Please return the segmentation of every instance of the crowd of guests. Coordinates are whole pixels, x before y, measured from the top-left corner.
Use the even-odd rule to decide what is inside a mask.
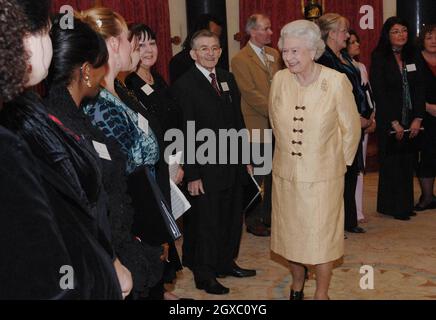
[[[228,276],[244,278],[256,276],[256,270],[241,268],[237,263],[244,216],[248,232],[258,236],[271,236],[271,249],[289,261],[293,280],[289,299],[302,300],[309,266],[314,266],[317,282],[315,299],[328,299],[328,290],[334,262],[344,255],[344,231],[363,234],[363,182],[368,134],[376,131],[379,143],[380,169],[377,211],[406,221],[418,211],[436,208],[436,199],[433,191],[436,172],[436,25],[424,27],[417,48],[406,21],[393,16],[385,22],[379,42],[373,53],[370,72],[358,61],[360,41],[345,17],[331,13],[324,15],[315,23],[301,19],[290,23],[281,30],[278,51],[270,46],[272,31],[269,17],[257,13],[248,18],[246,27],[249,43],[231,60],[233,74],[219,67],[222,50],[220,42],[221,22],[210,15],[202,16],[184,44],[184,50],[171,60],[171,85],[153,68],[158,58],[157,38],[153,30],[143,23],[128,25],[122,16],[108,8],[93,8],[75,13],[73,29],[61,28],[61,15],[49,17],[50,0],[0,0],[0,202],[0,251],[3,258],[0,268],[0,299],[92,299],[175,300],[180,298],[166,290],[166,284],[174,282],[183,265],[193,272],[196,287],[211,294],[226,294],[231,290],[216,280]],[[216,164],[184,161],[171,179],[184,190],[192,207],[183,217],[183,252],[180,258],[162,208],[171,210],[170,177],[164,135],[169,129],[180,129],[188,138],[192,120],[196,125],[195,130],[210,129],[218,135],[220,130],[249,129],[251,149],[274,150],[272,173],[254,176],[253,164],[235,163],[219,163],[221,150],[217,152]],[[248,210],[243,204],[252,181],[250,176],[263,186],[263,196]],[[413,202],[413,177],[416,170],[422,192],[418,205]],[[44,98],[35,92],[34,87],[43,83],[45,90]],[[65,272],[70,266],[74,272],[70,277]],[[184,148],[185,159],[193,156]],[[260,136],[251,133],[256,129],[262,131]]]

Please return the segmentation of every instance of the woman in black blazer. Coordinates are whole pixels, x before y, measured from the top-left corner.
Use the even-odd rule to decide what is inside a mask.
[[[373,123],[370,119],[373,111],[370,107],[364,90],[361,84],[361,75],[358,69],[354,66],[353,61],[346,50],[347,42],[350,37],[349,30],[349,23],[346,18],[335,13],[327,13],[320,17],[318,24],[322,34],[322,38],[326,45],[326,49],[323,55],[316,61],[320,64],[328,67],[346,75],[353,87],[353,93],[360,117],[362,131],[370,127]],[[352,165],[348,166],[345,178],[344,196],[345,218],[344,226],[346,232],[357,233],[363,233],[367,231],[358,226],[357,208],[355,194],[359,174],[364,171],[363,144],[362,138]]]
[[[176,103],[169,95],[169,87],[163,78],[158,72],[154,70],[154,66],[158,58],[158,50],[155,33],[150,27],[144,24],[135,24],[129,27],[131,33],[130,37],[134,37],[138,40],[140,59],[139,67],[128,75],[125,80],[126,87],[132,91],[135,96],[146,109],[141,111],[150,121],[155,120],[155,129],[160,133],[158,136],[162,145],[162,150],[171,143],[164,141],[164,136],[167,131],[171,129],[180,127],[181,118],[181,114]],[[182,269],[179,257],[174,242],[170,241],[168,243],[169,262],[165,263],[164,276],[164,283],[171,283],[176,277],[176,273]],[[170,203],[169,194],[169,188],[168,167],[166,162],[161,160],[159,174],[159,185]],[[180,166],[174,183],[179,184],[183,178],[183,170]],[[175,296],[169,292],[165,292],[164,299],[175,299]],[[162,152],[161,159],[163,160],[164,153]]]
[[[131,199],[127,194],[127,177],[125,173],[126,161],[118,143],[115,139],[107,137],[98,128],[94,127],[90,119],[82,112],[81,103],[98,95],[100,88],[99,84],[104,77],[108,54],[105,42],[90,26],[78,19],[74,19],[74,29],[62,29],[56,21],[52,24],[51,36],[53,47],[53,58],[49,74],[50,89],[47,101],[48,112],[62,123],[67,134],[74,134],[82,138],[82,143],[89,148],[96,151],[95,156],[101,169],[103,186],[108,196],[107,198],[109,222],[113,245],[116,255],[132,274],[134,290],[143,292],[154,286],[159,280],[158,266],[161,249],[135,240],[132,228],[135,212],[131,205]]]
[[[423,29],[419,41],[422,50],[421,55],[424,68],[426,91],[426,111],[423,122],[424,131],[421,137],[420,155],[418,163],[417,174],[421,188],[421,195],[418,203],[415,207],[415,211],[422,211],[436,208],[436,197],[433,192],[436,173],[436,24],[431,25],[426,25]]]
[[[377,209],[380,213],[393,216],[400,220],[409,220],[411,216],[416,215],[413,211],[414,204],[413,181],[414,166],[416,158],[416,138],[420,132],[421,124],[425,108],[425,88],[422,73],[422,66],[417,56],[417,52],[412,44],[412,34],[408,33],[408,23],[399,17],[391,17],[384,24],[379,42],[372,55],[372,59],[370,76],[377,108],[377,118],[380,166]]]

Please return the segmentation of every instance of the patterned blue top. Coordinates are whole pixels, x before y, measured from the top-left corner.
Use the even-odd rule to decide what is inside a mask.
[[[130,109],[120,100],[105,89],[102,89],[95,103],[86,105],[83,109],[85,113],[90,117],[93,124],[101,129],[106,136],[115,138],[121,146],[121,150],[127,157],[126,171],[129,175],[139,166],[146,165],[153,166],[159,161],[159,148],[157,138],[149,126],[147,134],[140,128],[138,114]]]

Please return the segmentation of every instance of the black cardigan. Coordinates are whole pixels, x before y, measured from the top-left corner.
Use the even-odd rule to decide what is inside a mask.
[[[78,167],[91,164],[85,158],[74,138],[69,137],[53,122],[48,118],[45,106],[36,94],[28,91],[7,105],[1,114],[1,122],[11,130],[15,132],[27,142],[35,158],[35,166],[41,168],[41,183],[48,198],[51,211],[57,223],[66,248],[70,256],[75,278],[75,286],[74,291],[80,299],[121,299],[121,292],[118,280],[113,265],[113,251],[106,233],[102,231],[100,224],[100,211],[93,209],[83,197],[86,192],[80,189],[80,181]],[[44,255],[44,252],[35,251],[35,255]],[[91,192],[87,195],[91,198],[95,195]],[[89,172],[87,168],[84,172]],[[98,173],[94,173],[95,178]],[[59,270],[61,266],[56,266]]]
[[[373,51],[372,58],[370,76],[370,80],[377,107],[377,111],[376,116],[378,129],[390,130],[392,121],[401,121],[403,101],[403,93],[402,76],[395,58],[393,52],[386,54],[382,51]],[[405,61],[407,65],[416,65],[416,71],[408,72],[407,76],[409,84],[413,110],[412,111],[412,119],[417,118],[423,118],[425,110],[425,84],[423,76],[423,66],[416,52],[412,57]]]
[[[8,130],[0,125],[0,249],[1,262],[0,267],[0,300],[19,299],[74,299],[73,292],[62,290],[59,286],[59,268],[63,265],[71,265],[71,260],[58,226],[55,216],[51,210],[49,200],[42,186],[41,170],[25,142]]]
[[[136,240],[131,232],[134,212],[131,206],[131,200],[127,193],[125,169],[125,156],[120,150],[118,142],[112,138],[107,138],[98,128],[93,126],[91,121],[75,104],[68,90],[64,87],[52,87],[47,100],[48,112],[57,117],[65,127],[80,136],[90,144],[94,141],[105,144],[109,152],[111,160],[100,159],[99,163],[102,171],[104,188],[107,194],[109,221],[113,245],[116,255],[132,274],[135,290],[146,294],[147,289],[155,285],[160,278],[162,270],[159,258],[161,254],[161,248],[149,246]]]
[[[353,65],[351,57],[344,51],[341,52],[344,59],[348,62],[349,66],[348,68],[346,67],[327,45],[324,54],[316,61],[320,64],[333,69],[337,71],[345,74],[351,83],[353,88],[353,93],[358,110],[358,111],[363,117],[368,118],[371,116],[373,110],[370,110],[366,95],[364,89],[361,84],[361,78],[360,71]]]

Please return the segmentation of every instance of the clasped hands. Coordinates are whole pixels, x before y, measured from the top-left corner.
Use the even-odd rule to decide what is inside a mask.
[[[412,139],[416,137],[419,133],[420,132],[422,119],[415,118],[417,119],[414,119],[409,129],[410,130],[409,139]],[[396,139],[400,141],[401,140],[403,139],[405,130],[398,121],[393,121],[392,124],[392,128],[395,130],[396,134]]]
[[[364,131],[365,134],[367,134],[375,132],[376,128],[375,113],[373,112],[370,117],[369,119],[363,118],[365,117],[360,117],[361,123],[361,127]]]

